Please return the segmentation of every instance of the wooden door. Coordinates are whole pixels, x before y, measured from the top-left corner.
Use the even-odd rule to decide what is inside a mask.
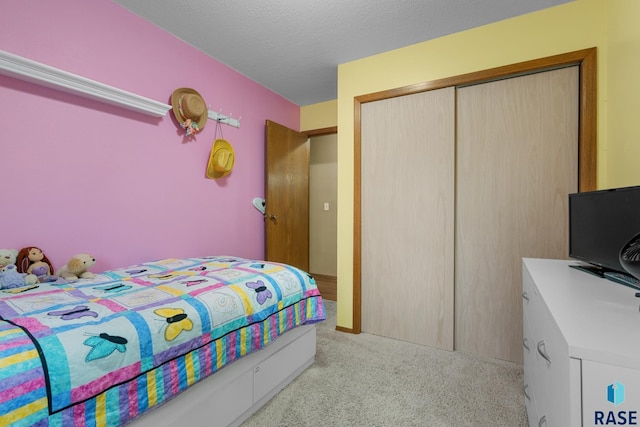
[[[265,205],[265,242],[266,260],[286,263],[308,271],[309,266],[309,143],[307,135],[294,131],[267,119],[266,126]]]
[[[564,259],[568,256],[567,207],[568,194],[578,190],[579,69],[577,66],[461,88],[457,92],[457,146],[455,310],[456,314],[456,349],[500,359],[522,363],[522,334],[521,261],[523,257]]]
[[[361,235],[362,259],[362,331],[453,351],[453,275],[454,211],[455,95],[453,87],[362,104],[362,231]]]

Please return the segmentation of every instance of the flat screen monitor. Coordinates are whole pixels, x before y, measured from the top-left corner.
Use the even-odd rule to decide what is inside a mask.
[[[619,261],[619,253],[623,246],[633,237],[640,232],[640,186],[628,187],[569,194],[569,257],[578,260],[586,262],[592,267],[591,272],[602,276],[609,270],[618,272],[627,273]]]

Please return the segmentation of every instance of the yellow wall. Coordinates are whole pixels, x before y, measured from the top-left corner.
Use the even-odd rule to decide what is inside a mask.
[[[608,0],[607,5],[608,57],[607,61],[608,77],[606,84],[606,91],[601,90],[600,96],[605,98],[607,112],[606,117],[608,133],[607,138],[608,143],[605,155],[598,158],[603,161],[606,171],[606,188],[640,184],[640,24],[640,3],[636,0]]]
[[[610,182],[634,181],[634,177],[623,178],[612,174],[611,179],[606,175],[607,167],[606,156],[608,152],[606,124],[608,61],[607,26],[614,17],[607,17],[607,3],[617,3],[615,15],[624,18],[627,29],[617,31],[617,43],[623,45],[627,31],[637,35],[638,14],[627,15],[621,10],[638,9],[637,5],[630,6],[635,0],[578,0],[559,6],[425,42],[338,66],[338,266],[338,311],[337,326],[352,328],[353,280],[353,198],[354,154],[353,150],[354,130],[353,100],[356,96],[529,60],[594,47],[598,47],[598,124],[599,158],[598,180],[600,188]],[[640,76],[637,66],[634,70],[623,72],[627,79]],[[636,127],[640,119],[628,120],[627,127]],[[614,150],[622,158],[630,153],[609,149],[612,158]],[[628,98],[628,106],[633,102],[633,94],[619,94]],[[626,62],[621,53],[615,56],[619,63]],[[624,115],[627,105],[620,104],[619,109]],[[631,174],[639,178],[640,172],[634,170]],[[634,159],[625,158],[624,162],[629,163]],[[615,83],[616,88],[623,83]]]
[[[338,325],[351,329],[353,273],[353,99],[356,96],[562,53],[593,47],[598,47],[598,188],[609,188],[640,184],[640,116],[640,84],[640,0],[577,0],[570,3],[348,63],[340,65],[338,71],[338,99],[301,107],[301,130],[311,130],[339,125],[338,208]]]
[[[300,118],[300,131],[304,131],[328,128],[337,126],[337,100],[333,100],[301,107]]]

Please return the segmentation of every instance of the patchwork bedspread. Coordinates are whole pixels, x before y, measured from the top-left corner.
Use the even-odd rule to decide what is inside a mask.
[[[288,330],[300,325],[322,321],[325,317],[322,299],[312,277],[297,268],[283,264],[229,257],[207,257],[182,259],[167,259],[105,272],[90,280],[82,279],[74,283],[56,282],[0,292],[0,426],[48,426],[121,425],[172,397],[190,385],[246,354],[264,347]]]

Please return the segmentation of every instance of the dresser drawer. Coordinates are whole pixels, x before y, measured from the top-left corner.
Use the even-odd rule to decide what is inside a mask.
[[[539,417],[546,417],[546,426],[557,426],[561,427],[570,426],[568,407],[569,401],[570,377],[569,356],[568,347],[549,312],[545,315],[535,318],[538,332],[533,350],[535,357],[535,373],[540,381],[536,396],[539,407]]]
[[[524,387],[523,394],[529,425],[536,426],[539,419],[537,404],[537,396],[540,392],[540,376],[537,370],[537,366],[535,350],[535,340],[532,336],[528,322],[526,315],[523,320],[523,349],[524,377]]]
[[[550,311],[535,284],[524,269],[523,282],[523,349],[524,379],[528,395],[525,399],[530,426],[557,426],[564,427],[571,426],[568,408],[569,403],[570,381],[569,352],[568,346]]]

